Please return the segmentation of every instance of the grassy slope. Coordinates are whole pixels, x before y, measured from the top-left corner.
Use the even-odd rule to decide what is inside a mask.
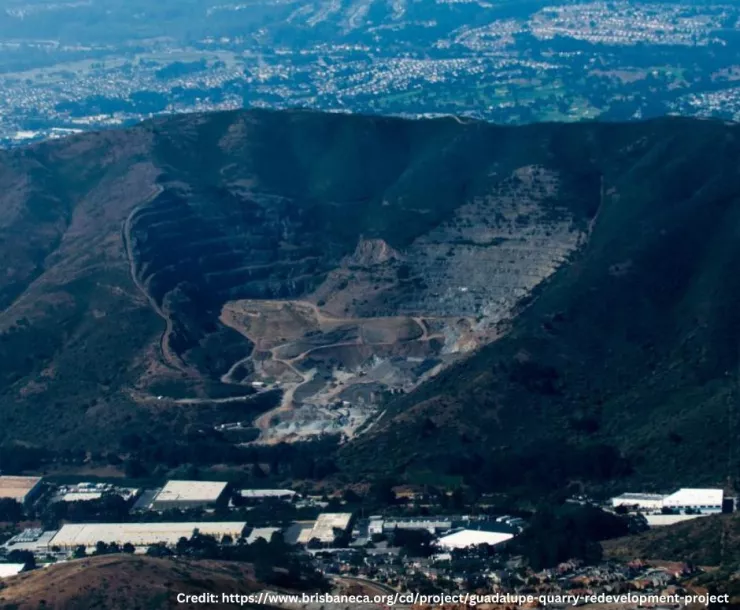
[[[707,566],[734,565],[740,564],[740,516],[736,514],[729,514],[699,518],[669,526],[655,528],[640,534],[603,542],[605,556],[627,561],[634,559],[677,561],[690,561],[696,565]]]
[[[227,594],[234,593],[247,594],[261,589],[249,565],[230,562],[162,559],[141,556],[115,555],[78,560],[27,573],[5,580],[0,591],[0,607],[21,610],[40,608],[73,610],[77,609],[102,608],[109,610],[132,610],[138,608],[152,610],[175,607],[190,608],[229,607],[221,604],[177,604],[174,597],[178,593],[193,595],[204,593]]]

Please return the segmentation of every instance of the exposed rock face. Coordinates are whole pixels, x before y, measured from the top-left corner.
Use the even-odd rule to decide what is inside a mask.
[[[401,259],[400,254],[381,239],[365,239],[361,238],[354,253],[344,261],[345,266],[353,266],[370,267]]]
[[[7,185],[0,216],[8,249],[8,280],[0,286],[0,298],[8,307],[0,317],[0,327],[11,330],[0,356],[3,393],[17,408],[0,426],[15,439],[33,438],[36,428],[22,415],[38,404],[58,404],[67,417],[64,400],[86,405],[102,422],[112,413],[145,422],[160,404],[228,404],[267,386],[284,392],[278,421],[302,404],[331,415],[329,425],[313,426],[314,432],[344,430],[352,435],[389,392],[408,392],[464,354],[502,334],[500,327],[523,297],[554,271],[583,240],[600,198],[593,167],[574,172],[549,151],[555,136],[545,129],[533,137],[521,155],[513,131],[477,123],[463,125],[451,120],[420,122],[383,118],[257,111],[159,119],[132,130],[84,136],[0,155],[0,183]],[[244,317],[244,301],[265,321],[264,329],[286,327],[280,316],[294,317],[291,333],[270,336]],[[59,382],[81,367],[90,378],[81,395],[68,395]],[[12,356],[19,345],[30,346],[26,363]],[[293,303],[286,311],[258,305],[277,301]],[[13,227],[32,235],[26,245],[19,244]],[[119,311],[129,314],[125,326],[114,326]],[[336,410],[336,406],[363,409],[360,415]],[[74,418],[65,428],[71,436],[78,423]],[[94,352],[94,366],[79,365]],[[59,415],[46,408],[49,423]],[[261,429],[267,437],[274,420]]]
[[[543,280],[552,274],[585,239],[585,227],[567,208],[556,205],[563,187],[557,173],[540,166],[525,166],[502,178],[493,171],[487,177],[491,190],[460,206],[451,217],[398,252],[381,239],[360,239],[353,254],[342,259],[340,266],[329,272],[327,279],[305,302],[237,301],[228,303],[221,318],[264,350],[251,360],[257,363],[247,381],[279,385],[286,391],[282,406],[260,419],[261,441],[291,440],[328,432],[353,436],[371,418],[379,401],[390,392],[408,392],[458,359],[501,335],[500,323],[510,318],[517,304]],[[417,331],[408,334],[408,324]]]

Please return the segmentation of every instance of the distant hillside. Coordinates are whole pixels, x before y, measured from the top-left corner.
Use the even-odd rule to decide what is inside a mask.
[[[243,111],[156,119],[129,130],[82,135],[0,154],[0,257],[5,263],[0,292],[0,445],[121,452],[151,451],[148,460],[173,466],[204,459],[244,464],[246,459],[214,425],[241,422],[263,440],[293,440],[340,432],[350,438],[329,468],[308,466],[301,476],[323,477],[336,467],[347,481],[383,477],[438,484],[467,482],[483,489],[545,489],[631,481],[647,488],[674,487],[681,483],[723,485],[738,475],[738,377],[740,330],[740,132],[735,125],[672,118],[624,125],[589,123],[502,127],[450,118],[420,121],[307,112]],[[197,433],[219,443],[219,451],[193,449]],[[274,392],[255,393],[253,382]]]
[[[161,559],[142,556],[114,555],[71,561],[9,578],[0,583],[0,608],[11,610],[35,610],[41,607],[56,610],[88,610],[92,608],[104,608],[108,610],[152,610],[171,608],[220,608],[233,606],[218,604],[181,604],[176,602],[176,594],[225,593],[247,594],[261,589],[248,565],[230,562]]]
[[[640,534],[606,541],[602,543],[606,557],[629,561],[633,559],[660,560],[689,562],[702,566],[740,566],[740,515],[736,514],[703,517],[669,526],[655,528]]]

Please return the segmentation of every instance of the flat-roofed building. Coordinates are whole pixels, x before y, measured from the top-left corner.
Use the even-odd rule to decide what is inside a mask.
[[[48,552],[50,541],[56,533],[56,530],[52,530],[46,531],[41,528],[28,528],[10,539],[3,545],[8,552],[15,550],[22,551],[29,551],[33,553],[37,553]]]
[[[368,523],[368,535],[370,536],[383,534],[383,530],[384,522],[382,518],[375,518],[371,517]]]
[[[624,493],[619,496],[612,498],[611,501],[612,507],[616,508],[620,506],[630,507],[635,506],[642,510],[649,511],[660,511],[663,505],[664,495],[660,494],[636,493]]]
[[[40,488],[42,477],[26,476],[13,476],[5,475],[0,477],[0,499],[11,499],[23,504],[28,504],[36,498]]]
[[[302,535],[300,540],[311,540],[315,539],[324,544],[330,544],[334,542],[337,536],[347,532],[350,526],[353,517],[352,513],[323,513],[319,515],[310,532]]]
[[[312,530],[314,522],[312,521],[298,521],[300,522],[295,522],[283,530],[283,536],[286,543],[291,545],[300,544],[306,544],[311,538],[305,538]]]
[[[65,524],[49,542],[49,547],[57,547],[68,550],[83,546],[87,548],[95,547],[98,542],[124,544],[129,543],[137,547],[146,547],[157,544],[174,545],[183,537],[190,539],[196,529],[200,534],[213,536],[218,540],[227,535],[235,540],[241,536],[246,526],[246,522],[187,522],[183,523],[111,523]]]
[[[494,546],[511,540],[514,536],[510,533],[463,529],[459,531],[443,537],[436,541],[436,546],[448,550],[466,548],[483,544]]]
[[[273,527],[263,527],[261,528],[254,528],[246,538],[246,544],[252,544],[258,540],[262,539],[266,542],[270,542],[274,533],[281,532],[281,528]]]
[[[0,563],[0,579],[1,579],[16,575],[23,571],[25,564],[12,563],[6,564]]]
[[[214,504],[219,500],[224,493],[227,486],[227,482],[170,480],[155,497],[151,505],[151,509],[159,511],[177,508],[181,509],[203,507]]]
[[[244,498],[250,500],[256,500],[279,499],[289,500],[296,496],[298,492],[288,489],[240,489],[240,495]]]
[[[390,532],[397,529],[410,530],[426,530],[432,533],[450,530],[453,526],[453,517],[433,517],[392,518],[385,520],[382,527],[385,532]]]
[[[680,511],[690,510],[702,513],[720,513],[722,510],[724,495],[722,489],[690,488],[682,488],[670,495],[665,497],[663,501],[663,507]]]
[[[708,517],[710,514],[692,514],[688,515],[684,514],[647,514],[645,517],[647,524],[651,527],[659,527],[672,525],[694,519]]]
[[[69,485],[60,485],[57,489],[55,494],[51,500],[53,502],[78,502],[95,500],[99,500],[105,495],[117,495],[126,500],[136,496],[140,491],[135,488],[122,488],[109,483],[96,483],[85,482]]]

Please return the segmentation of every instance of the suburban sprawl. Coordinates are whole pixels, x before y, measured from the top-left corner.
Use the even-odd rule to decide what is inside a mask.
[[[91,3],[16,4],[4,10],[0,32],[0,142],[10,145],[87,130],[130,124],[158,114],[252,107],[285,108],[289,107],[416,116],[451,114],[511,124],[544,120],[633,119],[668,114],[735,119],[740,115],[740,41],[736,38],[740,9],[734,3],[704,4],[612,1],[602,2],[501,3],[446,1],[418,4],[400,0],[381,6],[369,0],[349,3],[335,0],[308,2],[298,7],[286,0],[270,0],[244,11],[245,5],[199,0],[191,10],[198,19],[181,7],[164,2],[163,7],[104,13]],[[84,10],[109,24],[102,39],[98,31],[74,24]],[[169,27],[161,26],[155,11],[168,11]],[[150,10],[145,36],[138,31],[147,14]],[[190,27],[181,29],[178,16]]]

